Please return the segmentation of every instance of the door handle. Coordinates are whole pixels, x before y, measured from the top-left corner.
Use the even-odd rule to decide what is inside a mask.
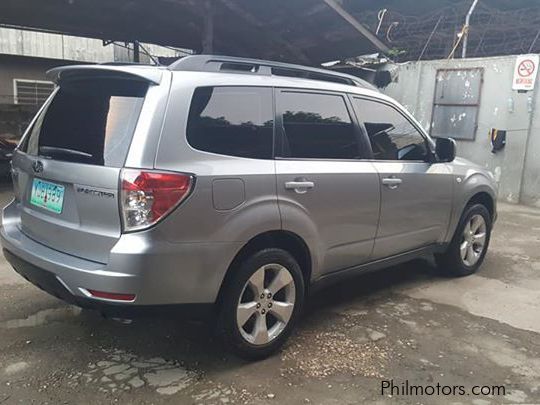
[[[285,183],[285,188],[288,190],[293,190],[297,193],[301,194],[306,193],[308,189],[310,189],[314,188],[315,184],[314,182],[308,181],[303,181],[296,180],[294,181],[290,181]]]
[[[402,185],[402,179],[393,177],[389,177],[387,178],[383,178],[382,180],[382,184],[386,186],[390,189],[394,189],[398,188],[401,183]]]

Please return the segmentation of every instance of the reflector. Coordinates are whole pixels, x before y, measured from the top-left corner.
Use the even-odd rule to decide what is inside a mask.
[[[120,301],[134,301],[136,296],[135,294],[112,293],[93,290],[88,289],[90,290],[87,290],[93,297]]]

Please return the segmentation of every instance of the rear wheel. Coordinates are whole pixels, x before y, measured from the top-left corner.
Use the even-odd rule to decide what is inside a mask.
[[[473,273],[479,268],[483,261],[489,244],[492,223],[490,213],[484,205],[480,204],[468,205],[463,213],[455,234],[446,252],[442,254],[434,255],[438,266],[445,274],[453,276],[465,276]]]
[[[219,311],[218,328],[220,336],[228,347],[238,356],[249,359],[262,359],[277,351],[283,344],[289,336],[301,310],[304,297],[304,283],[301,270],[295,259],[287,251],[273,248],[260,251],[247,258],[235,269],[230,270],[235,272],[233,278],[227,283]]]

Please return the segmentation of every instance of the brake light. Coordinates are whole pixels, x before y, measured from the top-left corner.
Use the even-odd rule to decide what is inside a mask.
[[[168,214],[187,197],[191,189],[193,180],[191,175],[181,173],[163,172],[149,170],[123,169],[121,176],[121,207],[123,219],[124,231],[131,231],[144,229],[156,223]]]

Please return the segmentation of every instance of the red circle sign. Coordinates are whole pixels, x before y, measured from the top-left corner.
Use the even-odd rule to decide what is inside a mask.
[[[522,77],[526,77],[530,76],[534,73],[535,69],[535,62],[529,59],[526,59],[521,62],[518,66],[518,74]]]

